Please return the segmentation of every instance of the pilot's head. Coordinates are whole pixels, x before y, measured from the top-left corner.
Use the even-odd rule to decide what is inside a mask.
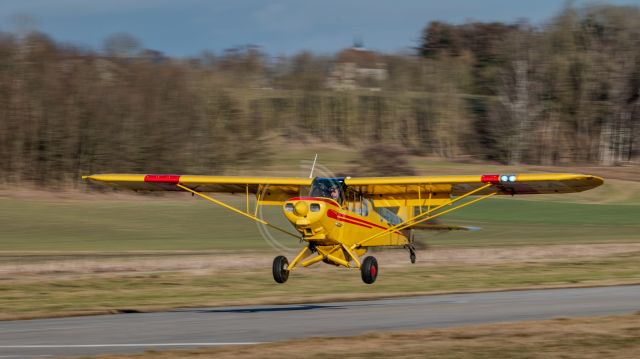
[[[337,187],[333,186],[329,190],[331,198],[337,201],[339,198],[339,193]]]

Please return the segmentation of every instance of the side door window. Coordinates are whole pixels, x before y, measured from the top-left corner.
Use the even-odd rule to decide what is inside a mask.
[[[359,213],[363,216],[368,216],[369,212],[369,203],[368,199],[364,198],[361,198],[361,213]]]
[[[368,216],[368,210],[369,206],[368,204],[368,200],[366,199],[360,194],[354,191],[350,191],[347,195],[348,201],[348,210],[356,214],[364,216]]]
[[[359,194],[356,192],[352,190],[348,190],[346,193],[347,203],[347,207],[348,211],[358,214],[359,214],[360,205],[359,200]]]

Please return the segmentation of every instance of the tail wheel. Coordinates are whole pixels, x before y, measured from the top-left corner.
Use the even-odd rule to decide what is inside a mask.
[[[367,284],[371,284],[375,282],[378,274],[378,265],[377,261],[374,257],[370,256],[365,258],[361,266],[361,274],[363,282]]]
[[[410,255],[410,262],[413,264],[415,264],[416,260],[415,246],[412,244],[410,244],[406,246],[408,248]]]
[[[273,274],[274,280],[278,283],[282,283],[286,282],[289,276],[289,272],[288,268],[289,262],[285,256],[278,256],[274,258],[272,270],[273,270]]]

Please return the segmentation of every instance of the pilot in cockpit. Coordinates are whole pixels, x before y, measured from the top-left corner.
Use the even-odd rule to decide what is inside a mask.
[[[340,195],[337,187],[336,186],[332,186],[329,191],[330,195],[330,198],[338,202],[340,202]]]

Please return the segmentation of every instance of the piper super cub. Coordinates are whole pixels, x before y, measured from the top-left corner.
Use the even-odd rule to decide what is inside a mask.
[[[273,262],[273,276],[276,282],[284,283],[294,269],[322,262],[333,265],[360,269],[362,280],[368,284],[375,282],[378,274],[378,263],[373,256],[363,257],[371,247],[403,247],[408,249],[412,264],[416,258],[412,231],[419,229],[456,229],[433,222],[435,218],[496,195],[512,195],[555,194],[585,191],[601,185],[604,179],[592,175],[574,174],[498,174],[446,176],[303,178],[207,176],[164,174],[97,174],[82,177],[86,180],[138,191],[184,191],[200,197],[250,219],[302,240],[305,245],[290,263],[285,256],[276,256]],[[295,230],[277,227],[258,216],[258,208],[264,205],[280,205],[284,214]],[[236,208],[205,193],[221,193],[242,194],[246,196],[246,209]],[[250,208],[250,196],[255,196],[255,208]]]

